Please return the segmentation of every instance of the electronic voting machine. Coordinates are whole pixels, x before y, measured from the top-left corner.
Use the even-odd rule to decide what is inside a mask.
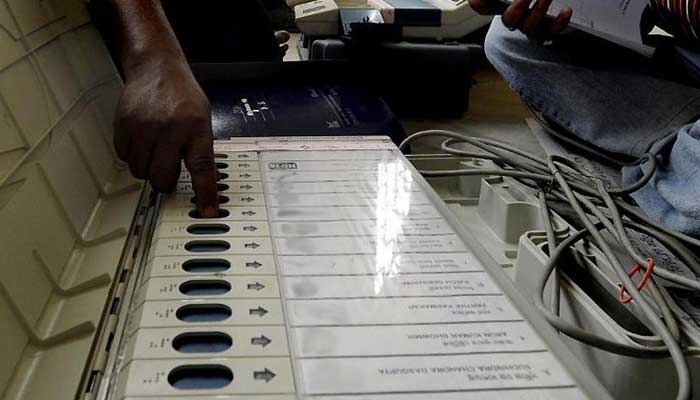
[[[372,20],[368,17],[367,22],[384,23],[400,26],[402,37],[406,39],[427,39],[440,41],[459,39],[485,26],[491,21],[491,17],[479,15],[470,7],[468,0],[336,0],[314,0],[306,1],[288,0],[288,4],[294,7],[296,24],[302,33],[311,36],[330,36],[337,35],[341,30],[341,9],[367,9],[380,11],[381,21]]]
[[[111,143],[111,121],[121,85],[98,34],[89,24],[81,1],[0,1],[0,118],[0,397],[5,400],[57,400],[80,399],[123,400],[309,400],[606,399],[608,395],[517,290],[390,141],[382,137],[243,139],[218,142],[216,148],[221,208],[219,218],[202,220],[194,211],[188,173],[184,172],[175,194],[161,197],[133,178],[115,156]]]

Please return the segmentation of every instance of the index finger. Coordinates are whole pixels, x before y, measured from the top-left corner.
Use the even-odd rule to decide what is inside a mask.
[[[568,25],[571,20],[573,14],[573,10],[569,7],[565,7],[560,10],[558,15],[553,22],[550,27],[550,33],[554,34],[558,34],[562,32]]]
[[[192,181],[192,186],[195,193],[197,210],[202,218],[216,218],[219,214],[218,194],[217,189],[218,172],[215,165],[213,149],[213,141],[210,129],[208,134],[202,134],[194,137],[187,146],[185,156],[185,163],[190,173]]]
[[[548,10],[551,5],[553,0],[537,0],[526,17],[522,25],[522,31],[527,35],[536,35],[541,29],[544,21],[547,15]]]

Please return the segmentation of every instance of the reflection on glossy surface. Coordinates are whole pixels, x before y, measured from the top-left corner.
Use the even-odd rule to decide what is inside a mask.
[[[376,253],[375,294],[379,294],[384,284],[385,277],[390,277],[399,273],[399,267],[401,260],[401,255],[395,254],[398,237],[401,233],[401,228],[403,221],[409,213],[411,205],[410,203],[413,180],[411,173],[404,164],[397,160],[390,162],[382,162],[378,164],[376,210],[376,230],[375,239]]]

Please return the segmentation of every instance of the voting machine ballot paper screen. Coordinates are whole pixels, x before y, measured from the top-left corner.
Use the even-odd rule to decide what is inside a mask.
[[[345,400],[585,399],[584,385],[573,379],[567,355],[556,354],[502,291],[457,230],[444,205],[388,138],[369,137],[362,140],[297,138],[284,141],[246,139],[216,144],[217,162],[224,176],[220,184],[222,208],[221,219],[201,220],[194,214],[188,173],[184,173],[176,194],[164,200],[152,243],[150,260],[133,303],[116,393],[116,399],[177,398],[217,399],[286,400],[296,399]]]

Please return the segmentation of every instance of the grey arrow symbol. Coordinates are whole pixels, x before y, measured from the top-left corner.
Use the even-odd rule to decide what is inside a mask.
[[[243,185],[239,187],[241,188],[239,189],[248,190],[249,190],[253,188],[251,185]]]
[[[245,173],[247,174],[240,174],[239,176],[242,178],[250,178],[252,175]]]
[[[255,200],[254,198],[248,196],[248,197],[241,198],[241,201],[246,202],[251,202]]]
[[[259,306],[258,308],[254,309],[250,309],[249,312],[250,315],[256,315],[260,317],[262,317],[268,313],[269,312],[265,309]]]
[[[247,216],[252,216],[256,215],[256,212],[252,211],[246,211],[242,212],[242,215]]]
[[[259,336],[261,337],[255,337],[251,338],[251,344],[254,345],[259,345],[263,347],[263,348],[270,344],[272,340],[263,335]]]
[[[259,247],[260,247],[260,245],[254,242],[250,243],[246,243],[244,246],[246,247],[244,248],[250,248],[255,249]]]
[[[250,225],[252,226],[247,226],[243,227],[243,230],[249,232],[253,232],[257,230],[258,228],[255,226],[254,226]]]
[[[254,283],[256,284],[248,284],[247,287],[250,290],[255,290],[259,291],[265,288],[266,287],[262,284],[258,282]]]
[[[257,380],[265,380],[266,382],[270,382],[276,375],[271,371],[266,368],[262,371],[254,371],[254,379]]]
[[[242,168],[245,168],[250,167],[250,164],[246,163],[239,163],[238,166]]]
[[[262,264],[256,261],[252,261],[254,262],[247,262],[246,265],[247,268],[252,268],[256,269],[262,266]]]

